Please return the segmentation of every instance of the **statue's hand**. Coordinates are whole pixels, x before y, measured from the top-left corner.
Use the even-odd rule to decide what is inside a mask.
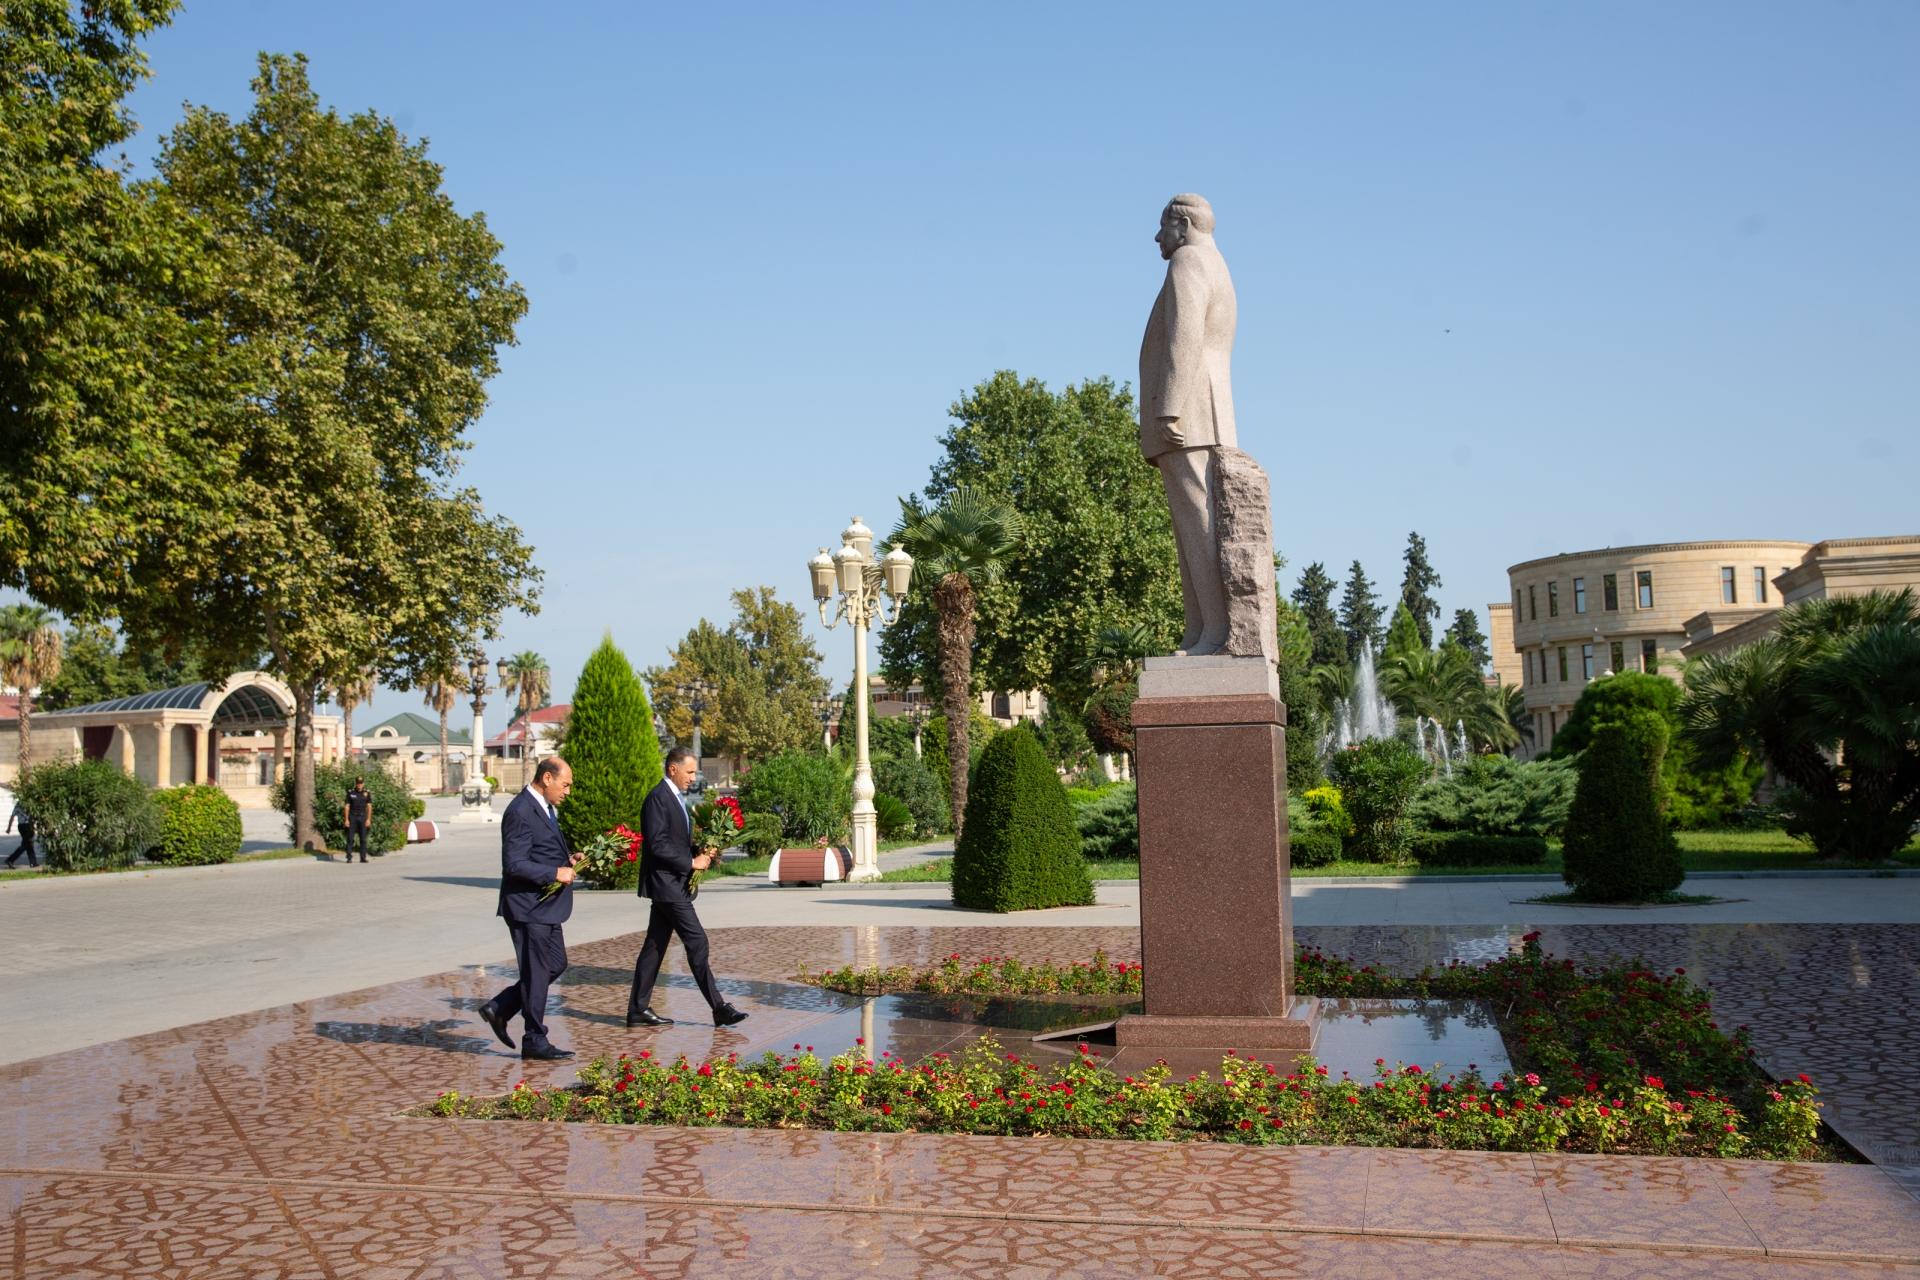
[[[1162,417],[1157,420],[1161,432],[1162,440],[1166,447],[1172,449],[1184,448],[1185,436],[1179,425],[1179,419],[1175,417]]]

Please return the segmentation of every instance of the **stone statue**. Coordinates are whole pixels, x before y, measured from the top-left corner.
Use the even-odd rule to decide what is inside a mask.
[[[1271,523],[1266,476],[1238,447],[1229,368],[1237,318],[1236,294],[1226,265],[1213,239],[1214,213],[1208,201],[1196,194],[1180,194],[1167,203],[1155,240],[1169,268],[1145,330],[1140,356],[1140,430],[1143,455],[1160,470],[1171,512],[1183,591],[1185,628],[1178,655],[1273,656],[1275,645]]]

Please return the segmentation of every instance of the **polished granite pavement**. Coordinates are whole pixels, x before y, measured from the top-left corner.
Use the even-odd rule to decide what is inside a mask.
[[[1077,1275],[1378,1276],[1429,1268],[1464,1274],[1618,1277],[1920,1275],[1920,1208],[1882,1167],[1383,1150],[452,1122],[399,1115],[449,1087],[480,1094],[571,1079],[568,1064],[525,1064],[502,1049],[470,1011],[505,975],[478,967],[219,1020],[0,1067],[0,1277],[384,1277],[809,1275]],[[1548,933],[1549,951],[1591,957],[1633,951],[1708,981],[1723,1017],[1750,1023],[1769,1066],[1816,1073],[1849,1138],[1898,1172],[1914,1138],[1915,1060],[1911,1025],[1920,931],[1910,927],[1568,926]],[[835,1053],[861,1035],[905,1055],[947,1046],[996,1024],[1009,1036],[1085,1005],[1034,1018],[1010,1005],[910,998],[868,1003],[790,982],[801,965],[927,963],[953,951],[1060,960],[1138,955],[1134,930],[981,928],[716,929],[715,959],[731,998],[754,1015],[737,1030],[692,1024],[630,1034],[620,1019],[637,936],[578,946],[555,999],[556,1040],[587,1053],[616,1050],[756,1053],[800,1044]],[[1440,928],[1301,930],[1304,941],[1400,967],[1517,946],[1517,932]],[[676,970],[655,1002],[671,1015],[697,1015],[699,996]]]

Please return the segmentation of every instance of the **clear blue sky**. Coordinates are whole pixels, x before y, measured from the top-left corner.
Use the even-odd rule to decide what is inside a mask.
[[[458,206],[485,212],[532,304],[474,436],[466,477],[525,530],[549,576],[539,617],[507,619],[503,649],[535,648],[550,659],[559,700],[604,630],[640,665],[654,663],[702,615],[724,623],[728,589],[765,582],[800,602],[806,558],[858,512],[879,528],[925,479],[954,398],[1003,366],[1056,385],[1096,375],[1132,380],[1141,330],[1164,269],[1150,240],[1162,202],[1178,190],[1208,195],[1241,301],[1234,378],[1242,440],[1276,479],[1276,538],[1294,573],[1318,558],[1338,577],[1355,556],[1390,594],[1410,528],[1428,538],[1446,611],[1505,598],[1509,563],[1586,546],[1697,538],[1850,536],[1914,532],[1920,361],[1920,6],[1911,3],[1221,4],[559,6],[495,3],[199,3],[149,43],[155,77],[136,94],[138,170],[186,100],[243,113],[257,50],[307,52],[321,98],[345,111],[373,107],[429,142]],[[418,694],[384,691],[358,724],[419,705]],[[842,631],[825,638],[829,674],[845,683],[851,645]]]

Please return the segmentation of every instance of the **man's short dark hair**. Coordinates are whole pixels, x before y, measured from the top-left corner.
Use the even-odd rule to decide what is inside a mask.
[[[566,762],[557,755],[544,758],[536,766],[533,777],[533,785],[539,785],[550,777],[559,776]]]
[[[697,762],[692,751],[688,748],[683,746],[677,746],[669,750],[665,758],[666,765],[670,767],[686,761],[695,761],[697,768]]]

